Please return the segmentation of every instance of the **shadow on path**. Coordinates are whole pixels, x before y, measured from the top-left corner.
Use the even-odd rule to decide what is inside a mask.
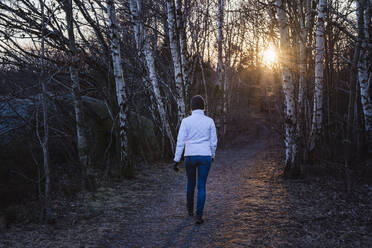
[[[203,225],[196,225],[193,218],[187,216],[185,205],[185,197],[186,179],[184,175],[177,174],[169,181],[159,182],[165,185],[163,192],[153,196],[152,200],[146,202],[145,207],[123,224],[118,232],[107,234],[102,247],[164,247],[226,248],[233,247],[302,247],[306,248],[319,247],[372,247],[372,238],[368,236],[368,220],[364,222],[353,215],[353,207],[357,207],[366,217],[371,216],[371,208],[367,209],[362,208],[368,206],[368,202],[358,202],[352,203],[345,201],[341,198],[337,200],[341,193],[326,191],[322,185],[318,183],[313,184],[302,181],[285,181],[279,176],[282,172],[282,152],[276,142],[269,135],[253,142],[219,151],[216,157],[216,162],[212,164],[207,184],[207,196],[204,215],[205,221]],[[342,222],[346,215],[337,216],[346,209],[350,210],[347,223]],[[339,204],[343,209],[338,209]],[[351,228],[346,225],[351,224]]]
[[[139,211],[135,218],[136,222],[126,223],[119,235],[111,234],[105,237],[105,245],[111,247],[225,247],[238,243],[247,245],[247,238],[242,239],[244,228],[252,227],[252,219],[248,222],[243,212],[250,213],[255,209],[260,212],[259,201],[252,209],[249,203],[251,198],[259,197],[261,183],[257,178],[256,167],[262,168],[262,163],[257,162],[257,157],[269,152],[269,137],[240,147],[223,150],[217,153],[216,160],[211,169],[207,184],[207,196],[205,210],[205,223],[199,226],[194,223],[194,219],[187,216],[185,208],[185,194],[186,180],[185,176],[174,178],[175,182],[161,182],[170,185],[166,191],[154,198],[153,202],[148,202],[143,210]],[[257,215],[252,217],[257,218],[255,224],[260,224],[262,216]],[[247,175],[256,180],[257,181],[248,181]],[[245,190],[249,191],[250,196],[241,193]],[[248,183],[252,188],[244,187]],[[258,232],[253,235],[263,236]],[[142,219],[146,220],[144,225]]]

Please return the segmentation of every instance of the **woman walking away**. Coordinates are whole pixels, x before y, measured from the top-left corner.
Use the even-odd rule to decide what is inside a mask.
[[[187,177],[187,210],[189,215],[193,217],[194,201],[194,195],[196,180],[197,178],[197,187],[198,191],[197,195],[196,224],[200,224],[204,222],[202,217],[206,196],[206,182],[211,163],[214,158],[217,144],[216,128],[213,119],[210,118],[204,115],[204,100],[200,95],[196,95],[191,100],[192,115],[182,120],[177,139],[177,143],[174,161],[174,170],[178,172],[178,166],[185,145],[185,165]]]

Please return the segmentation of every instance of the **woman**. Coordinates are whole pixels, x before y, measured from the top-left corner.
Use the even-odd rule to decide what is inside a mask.
[[[200,224],[204,222],[202,218],[206,195],[206,182],[211,163],[214,158],[217,144],[216,128],[213,119],[210,118],[204,115],[204,99],[199,95],[197,95],[192,98],[191,103],[192,115],[182,120],[177,139],[177,143],[174,161],[174,170],[178,172],[178,167],[185,144],[185,165],[187,177],[187,208],[189,216],[193,216],[194,204],[194,195],[196,180],[197,178],[197,185],[198,191],[197,196],[196,223]]]

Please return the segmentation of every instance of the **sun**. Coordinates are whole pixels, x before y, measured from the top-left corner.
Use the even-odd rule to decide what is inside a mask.
[[[274,48],[272,47],[268,47],[270,48],[265,49],[263,53],[263,63],[269,66],[271,66],[278,62],[278,59],[277,54]]]

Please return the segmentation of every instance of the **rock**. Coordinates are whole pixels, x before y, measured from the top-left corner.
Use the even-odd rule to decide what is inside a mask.
[[[8,101],[0,102],[0,138],[1,136],[0,143],[1,145],[5,145],[10,143],[15,136],[16,133],[25,128],[25,126],[29,124],[30,119],[35,109],[35,104],[33,100],[27,99],[13,99]]]
[[[37,194],[37,187],[31,187],[28,178],[36,180],[38,168],[35,164],[36,162],[42,171],[42,161],[41,148],[36,135],[36,119],[38,115],[40,128],[42,125],[42,113],[38,95],[23,99],[14,99],[6,101],[1,98],[0,106],[0,210],[12,204],[17,204],[19,199],[23,199],[28,196]],[[81,169],[70,161],[77,160],[76,151],[74,112],[73,103],[71,95],[58,96],[54,101],[48,102],[50,132],[49,143],[52,177],[52,183],[63,187],[63,192],[70,197],[74,197],[81,186],[81,182],[67,182],[67,188],[64,183],[58,184],[62,174],[79,175]],[[88,146],[92,168],[102,168],[112,161],[106,161],[105,152],[109,144],[111,135],[112,121],[104,101],[92,97],[82,96],[83,110],[86,115],[86,124],[88,128]],[[159,146],[154,125],[151,119],[131,113],[130,126],[134,129],[130,132],[135,143],[136,155],[144,154],[148,156],[147,160],[151,161],[151,154],[159,154]],[[113,157],[116,143],[114,132],[111,148],[108,152],[109,157]],[[70,177],[74,179],[79,177]],[[18,186],[26,187],[24,189]]]
[[[25,140],[29,142],[29,137],[35,136],[35,113],[39,110],[39,118],[42,117],[39,102],[39,96],[35,95],[24,99],[14,99],[7,101],[0,102],[0,147],[11,146],[16,148],[21,144],[20,150],[24,150],[26,144]],[[87,96],[82,97],[83,108],[89,133],[89,147],[93,162],[103,157],[110,139],[112,124],[112,120],[104,101],[99,99]],[[131,111],[130,118],[130,126],[134,129],[131,133],[133,134],[135,143],[143,149],[147,153],[159,153],[159,148],[158,139],[155,133],[155,128],[152,120],[143,116],[139,116],[135,113]],[[49,101],[48,106],[50,117],[50,126],[64,131],[63,128],[69,127],[69,132],[74,132],[74,116],[73,99],[71,95],[64,95],[56,98],[55,102]],[[13,152],[18,155],[17,148]],[[66,114],[71,118],[66,118]],[[56,119],[51,117],[56,115]],[[114,139],[111,144],[115,144]],[[55,148],[60,150],[60,147]],[[0,150],[0,157],[2,155]]]
[[[83,95],[82,100],[84,111],[86,115],[87,126],[89,127],[91,140],[90,141],[91,153],[95,156],[91,159],[96,160],[103,157],[106,148],[111,134],[112,120],[106,105],[103,100]],[[160,154],[158,139],[155,132],[155,128],[152,119],[139,115],[132,111],[129,115],[130,126],[132,129],[131,131],[134,150],[136,153],[139,150],[137,146],[141,146],[145,153],[151,155],[154,153]],[[58,101],[62,102],[64,106],[68,106],[72,109],[68,113],[73,114],[72,95],[67,95],[59,98]]]

